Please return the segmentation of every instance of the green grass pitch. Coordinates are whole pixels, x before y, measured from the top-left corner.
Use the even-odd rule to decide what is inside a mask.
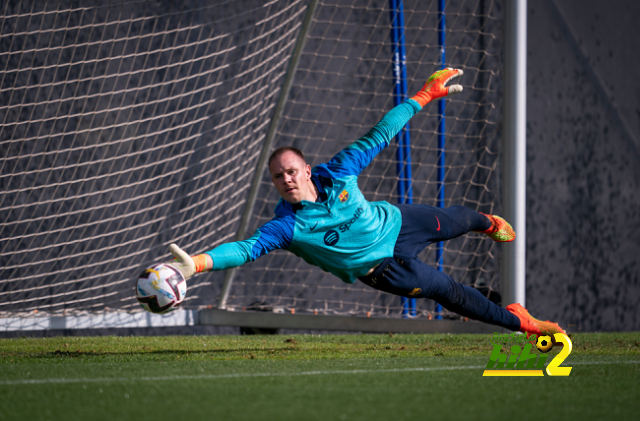
[[[242,336],[44,338],[0,339],[0,420],[392,420],[530,420],[552,419],[609,420],[640,419],[640,333],[572,334],[573,350],[563,365],[573,367],[569,377],[482,377],[492,347],[489,335],[342,335]]]

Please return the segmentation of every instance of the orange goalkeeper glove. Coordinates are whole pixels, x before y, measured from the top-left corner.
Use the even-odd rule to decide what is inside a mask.
[[[175,244],[170,244],[169,251],[174,257],[174,261],[166,262],[165,264],[172,267],[181,273],[186,280],[190,278],[197,273],[203,272],[212,268],[212,262],[210,257],[205,254],[190,256]]]
[[[451,94],[462,92],[463,88],[461,85],[452,85],[446,88],[444,85],[454,78],[461,76],[464,72],[462,70],[458,69],[447,68],[436,72],[430,76],[423,88],[414,96],[411,98],[417,102],[423,107],[432,100],[444,97]]]

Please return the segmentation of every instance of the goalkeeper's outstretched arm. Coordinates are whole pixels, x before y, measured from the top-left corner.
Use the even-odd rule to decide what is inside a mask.
[[[291,243],[293,236],[293,217],[274,218],[257,229],[253,236],[245,240],[223,244],[203,254],[191,256],[174,244],[170,245],[169,250],[175,260],[166,263],[180,272],[187,280],[197,273],[215,270],[223,270],[239,266],[252,261],[276,249],[287,249]]]
[[[407,123],[412,117],[431,101],[463,91],[462,85],[444,86],[451,80],[462,75],[462,70],[449,68],[438,71],[431,76],[420,91],[408,100],[392,109],[365,135],[341,151],[328,162],[317,166],[313,169],[322,176],[333,178],[338,178],[351,175],[357,176],[375,157],[381,150],[388,146],[390,142]]]

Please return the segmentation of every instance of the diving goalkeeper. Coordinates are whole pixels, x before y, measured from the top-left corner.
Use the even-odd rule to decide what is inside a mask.
[[[452,79],[463,74],[462,70],[446,69],[434,73],[415,96],[392,109],[369,132],[333,157],[330,161],[312,168],[307,164],[301,151],[292,147],[279,148],[270,155],[269,165],[272,181],[282,198],[275,209],[275,217],[263,225],[247,240],[223,244],[201,255],[190,256],[173,243],[169,248],[175,260],[168,263],[188,278],[199,272],[232,268],[252,261],[276,249],[284,249],[348,283],[354,283],[357,279],[373,288],[404,297],[433,299],[449,310],[466,317],[509,329],[538,335],[565,332],[556,324],[535,319],[518,303],[511,304],[505,309],[493,303],[475,289],[456,282],[449,276],[420,261],[417,254],[431,243],[452,239],[473,231],[486,234],[495,241],[508,242],[515,240],[515,233],[509,223],[499,216],[482,214],[461,206],[442,209],[426,205],[392,204],[385,202],[368,202],[357,186],[357,176],[410,120],[417,113],[430,101],[463,91],[460,85],[444,86]]]

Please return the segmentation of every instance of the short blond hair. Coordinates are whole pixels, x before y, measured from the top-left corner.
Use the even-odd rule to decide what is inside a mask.
[[[306,164],[306,162],[305,158],[302,152],[297,148],[290,146],[285,146],[283,147],[278,148],[274,151],[273,151],[269,158],[268,165],[269,169],[272,161],[287,152],[292,152],[302,159]]]

